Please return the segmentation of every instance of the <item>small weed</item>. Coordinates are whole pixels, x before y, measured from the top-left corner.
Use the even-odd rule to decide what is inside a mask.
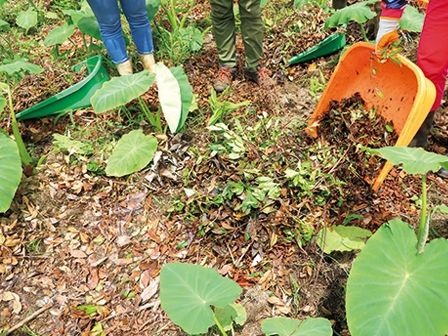
[[[43,251],[42,240],[40,239],[35,239],[26,244],[26,251],[31,254],[41,254]]]
[[[208,126],[215,125],[218,121],[222,121],[223,117],[242,107],[248,106],[250,103],[249,101],[245,101],[240,103],[233,103],[224,99],[224,98],[228,93],[230,89],[226,89],[218,98],[216,91],[212,87],[209,100],[208,100],[210,108],[212,112],[212,116],[210,118],[208,122]]]

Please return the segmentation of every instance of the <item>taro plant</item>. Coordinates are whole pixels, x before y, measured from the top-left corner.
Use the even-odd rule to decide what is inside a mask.
[[[224,277],[214,270],[202,266],[183,263],[170,263],[163,266],[160,275],[160,301],[163,309],[172,321],[188,334],[206,334],[212,326],[217,329],[220,335],[226,336],[228,331],[234,336],[234,325],[242,326],[246,323],[247,316],[244,306],[234,302],[241,294],[242,290],[238,284],[232,280]],[[309,318],[303,321],[282,317],[264,319],[261,326],[266,336],[276,335],[281,336],[332,336],[331,322],[323,318]]]
[[[325,28],[332,28],[340,26],[345,26],[351,22],[355,22],[359,24],[363,38],[368,41],[367,33],[364,24],[368,21],[374,18],[376,14],[371,7],[375,4],[376,0],[368,0],[366,1],[357,2],[351,5],[341,9],[337,10],[333,15],[329,17],[325,23]]]
[[[105,83],[91,98],[91,102],[96,113],[101,113],[121,107],[132,101],[136,100],[141,111],[150,125],[154,127],[157,132],[164,132],[161,121],[161,110],[164,115],[170,131],[174,133],[182,129],[185,123],[193,98],[192,89],[182,68],[178,67],[170,70],[164,65],[160,63],[155,66],[155,74],[146,71],[126,76],[116,77]],[[111,176],[123,176],[140,170],[146,166],[152,159],[157,147],[157,142],[154,137],[145,136],[142,131],[133,131],[119,140],[106,167],[106,173]],[[147,104],[141,96],[149,90],[155,81],[157,85],[161,108],[155,113],[150,110]]]
[[[25,146],[19,130],[18,123],[15,116],[12,100],[12,94],[8,85],[4,83],[0,83],[0,116],[7,105],[10,112],[11,125],[15,142],[7,135],[0,130],[0,213],[6,212],[10,206],[20,182],[22,174],[22,165],[26,168],[31,167],[32,163],[32,160]]]
[[[238,284],[232,280],[224,277],[214,270],[198,265],[178,263],[170,263],[163,266],[160,276],[160,296],[161,306],[171,320],[189,334],[200,334],[207,333],[210,328],[216,326],[222,336],[227,335],[226,330],[232,330],[234,322],[242,325],[245,321],[245,311],[243,305],[235,304],[235,300],[241,295],[242,290]]]
[[[106,170],[106,175],[111,176],[120,177],[131,174],[144,168],[152,160],[157,149],[157,139],[153,136],[145,135],[141,129],[134,130],[123,136],[118,142],[112,153],[112,154],[107,163]]]
[[[448,157],[427,152],[420,148],[387,147],[370,151],[400,166],[408,173],[420,175],[422,179],[422,203],[417,235],[408,224],[397,218],[383,225],[368,241],[354,262],[348,280],[346,294],[346,307],[349,330],[353,336],[364,335],[446,335],[448,331],[448,320],[445,315],[448,309],[448,240],[441,238],[435,239],[427,244],[430,219],[427,202],[426,174],[431,171],[436,172],[442,167],[448,167]]]

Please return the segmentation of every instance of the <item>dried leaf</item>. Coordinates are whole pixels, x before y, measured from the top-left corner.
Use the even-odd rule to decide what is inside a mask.
[[[76,258],[80,258],[80,259],[84,258],[88,258],[87,257],[86,253],[80,250],[71,250],[70,253],[72,257]]]
[[[144,290],[141,294],[142,303],[144,303],[150,299],[157,293],[159,286],[159,277],[151,281],[151,282]]]
[[[139,283],[141,288],[146,288],[148,285],[152,277],[151,276],[151,272],[150,270],[146,270],[141,274]]]
[[[98,284],[99,280],[99,273],[97,268],[93,268],[90,270],[90,274],[88,280],[87,286],[92,290],[96,288]]]
[[[131,240],[129,236],[125,235],[120,235],[117,239],[117,244],[119,247],[123,247],[131,243]]]

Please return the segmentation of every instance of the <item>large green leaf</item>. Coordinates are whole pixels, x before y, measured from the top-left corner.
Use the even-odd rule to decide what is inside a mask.
[[[419,11],[418,9],[410,5],[407,5],[400,20],[399,24],[401,29],[406,30],[412,32],[421,32],[423,27],[424,18],[424,14],[420,12]]]
[[[378,149],[369,149],[368,152],[379,155],[385,159],[390,161],[395,165],[402,165],[402,167],[408,174],[419,174],[423,175],[431,171],[436,172],[443,167],[448,167],[448,156],[428,152],[421,148],[401,147],[391,146]]]
[[[23,11],[19,12],[16,18],[16,24],[20,27],[26,30],[27,33],[30,28],[31,28],[37,25],[38,19],[37,12],[33,10],[31,8],[26,11]]]
[[[75,27],[73,24],[68,24],[66,23],[61,26],[59,26],[51,30],[48,34],[44,41],[44,46],[49,47],[56,45],[60,45],[67,40],[73,35]]]
[[[175,133],[177,130],[181,121],[182,105],[182,101],[180,89],[180,86],[176,78],[170,70],[162,63],[155,64],[155,71],[158,90],[158,94],[163,113],[169,127],[171,133]]]
[[[1,19],[0,20],[0,30],[4,30],[8,28],[9,28],[9,23]]]
[[[247,313],[243,305],[234,303],[224,306],[223,308],[215,308],[215,314],[217,319],[220,323],[224,330],[229,331],[233,329],[233,324],[235,323],[243,327],[247,319]]]
[[[334,251],[349,251],[361,249],[364,247],[366,239],[371,236],[371,231],[354,226],[333,226],[335,227],[323,228],[321,229],[317,236],[317,244],[324,252],[328,254]]]
[[[79,20],[80,20],[88,15],[83,11],[79,10],[67,9],[63,9],[62,12],[64,15],[69,16],[75,25],[78,25]]]
[[[182,67],[177,67],[170,69],[172,73],[178,82],[180,89],[181,96],[182,102],[181,119],[178,126],[177,131],[180,131],[184,126],[189,113],[190,109],[193,99],[193,91],[191,86],[188,80],[188,78],[184,71]]]
[[[13,74],[22,72],[36,74],[43,72],[43,68],[37,65],[33,64],[21,59],[20,59],[11,63],[5,64],[0,65],[0,72],[3,72],[8,74],[9,75],[13,75]]]
[[[16,191],[20,183],[22,172],[20,155],[16,143],[6,135],[0,132],[0,213],[6,212],[9,208],[14,197]]]
[[[141,129],[137,130],[134,130],[123,136],[118,142],[112,153],[112,154],[107,163],[106,170],[106,174],[109,176],[121,177],[138,171],[144,168],[152,160],[157,149],[157,139],[154,137],[145,135]]]
[[[331,28],[346,24],[350,22],[356,22],[360,24],[364,23],[376,16],[376,14],[370,7],[377,0],[371,0],[359,2],[336,11],[331,17],[326,20],[325,24],[325,28]]]
[[[125,76],[115,77],[103,85],[91,98],[91,102],[95,112],[100,113],[115,109],[128,103],[137,98],[147,91],[153,83],[155,78],[154,74],[151,74],[147,71],[143,71],[139,73]]]
[[[159,1],[161,0],[146,0],[146,6],[148,17],[150,21],[153,21],[160,7],[161,2]]]
[[[282,317],[272,318],[266,319],[262,321],[262,331],[268,336],[272,335],[285,336],[331,336],[333,332],[332,333],[331,323],[327,319],[321,318],[309,318],[305,320],[298,320]]]
[[[76,23],[77,26],[82,33],[90,36],[98,40],[102,40],[99,27],[97,20],[94,16],[84,16],[79,19]]]
[[[448,334],[448,241],[444,239],[435,239],[428,244],[422,254],[417,254],[417,239],[414,232],[410,226],[400,220],[393,220],[382,226],[369,240],[354,262],[348,280],[346,298],[346,307],[348,324],[352,336],[389,336],[404,335],[408,336],[435,335],[442,336]]]
[[[190,334],[197,334],[206,333],[209,328],[214,324],[214,313],[211,306],[218,307],[223,307],[231,303],[238,298],[241,293],[241,288],[233,281],[227,278],[221,276],[214,270],[197,265],[174,263],[163,265],[160,277],[160,298],[162,307],[172,321],[178,325],[186,332]]]
[[[203,35],[201,31],[197,27],[191,26],[189,26],[185,28],[180,28],[178,32],[182,37],[184,39],[188,41],[189,41],[189,47],[192,52],[196,52],[202,49],[203,45]]]

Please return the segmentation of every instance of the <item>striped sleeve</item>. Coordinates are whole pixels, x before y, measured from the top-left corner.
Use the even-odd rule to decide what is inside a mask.
[[[384,18],[399,19],[402,15],[405,6],[407,2],[407,0],[383,0],[382,5],[382,9],[381,16]]]

